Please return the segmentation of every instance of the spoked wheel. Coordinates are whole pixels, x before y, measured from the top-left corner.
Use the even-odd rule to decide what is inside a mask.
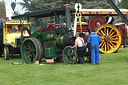
[[[9,52],[9,48],[8,47],[4,47],[4,58],[5,60],[9,60],[9,54],[10,56]]]
[[[96,29],[96,33],[100,35],[101,41],[100,46],[99,44],[99,48],[100,52],[105,53],[111,53],[116,52],[119,48],[121,44],[121,34],[119,30],[115,27],[112,25],[106,24],[108,25],[103,25],[99,27]]]
[[[41,51],[42,46],[39,44],[41,42],[39,41],[35,38],[28,38],[24,40],[21,46],[21,54],[23,59],[25,63],[29,64],[36,63],[34,62],[39,61],[42,55],[41,53],[42,49]]]
[[[65,64],[72,64],[76,63],[77,59],[77,53],[75,49],[71,49],[71,46],[68,46],[64,48],[62,53],[62,57]]]
[[[41,62],[43,54],[43,50],[41,42],[36,38],[32,38],[35,40],[39,47],[39,62]]]

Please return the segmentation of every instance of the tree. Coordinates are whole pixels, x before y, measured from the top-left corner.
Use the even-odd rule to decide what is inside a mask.
[[[108,4],[105,4],[108,2],[105,0],[27,0],[29,1],[32,8],[37,11],[40,11],[45,9],[58,7],[61,8],[63,7],[65,3],[70,3],[71,4],[71,8],[74,8],[74,3],[75,5],[76,1],[79,1],[82,5],[84,8],[91,8],[89,9],[94,8],[110,8],[112,7]],[[21,6],[22,4],[23,8],[27,8],[25,9],[30,12],[30,11],[24,3],[20,3]],[[113,0],[116,1],[118,0]]]
[[[119,5],[120,7],[128,9],[128,0],[121,0],[120,4]]]
[[[30,4],[31,7],[36,11],[40,11],[52,8],[63,8],[64,6],[65,5],[63,4],[70,3],[72,9],[73,7],[74,9],[74,6],[76,2],[77,1],[78,1],[82,4],[82,8],[87,9],[108,9],[112,7],[106,2],[108,1],[104,0],[28,0]],[[25,3],[18,3],[22,6],[24,7],[22,8],[26,8],[26,11],[31,12],[28,7],[27,7]],[[44,18],[41,20],[45,23],[47,23],[51,21],[53,17],[49,18],[46,19]],[[35,25],[35,21],[37,20],[31,20]],[[119,0],[114,0],[112,1],[116,2]],[[36,28],[39,26],[37,24],[37,27],[33,27]]]
[[[62,8],[64,4],[65,3],[61,0],[28,0],[30,4],[30,5],[34,11],[40,11],[46,9],[44,10],[57,7]],[[31,22],[33,26],[31,27],[35,28],[39,27],[38,22],[34,22],[37,20],[31,19],[32,22]],[[53,17],[49,17],[51,18],[47,17],[47,19],[43,18],[42,21],[43,23],[47,24],[49,21],[50,23]],[[29,12],[31,12],[28,7],[27,7],[25,3],[18,3],[21,5],[25,8],[27,8],[25,9]],[[34,23],[34,24],[33,25],[33,23]],[[35,24],[36,23],[38,24]]]
[[[4,1],[1,1],[0,4],[0,18],[6,18],[6,16],[5,5]]]

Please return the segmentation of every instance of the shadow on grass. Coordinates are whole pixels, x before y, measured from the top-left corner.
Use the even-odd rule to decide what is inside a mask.
[[[11,55],[10,58],[11,59],[22,59],[22,57],[18,54],[13,54],[15,55]]]
[[[9,60],[14,59],[22,59],[22,57],[18,54],[14,54],[9,56]],[[4,58],[4,56],[3,54],[0,58]]]

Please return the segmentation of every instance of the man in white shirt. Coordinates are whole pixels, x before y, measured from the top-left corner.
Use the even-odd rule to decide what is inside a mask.
[[[75,37],[76,37],[75,44],[72,48],[72,49],[77,47],[77,52],[79,61],[78,59],[78,63],[83,64],[84,64],[84,60],[83,57],[85,50],[85,46],[84,41],[82,37],[79,37],[79,34],[76,34]]]
[[[115,21],[113,17],[109,15],[108,14],[106,18],[107,22],[106,24],[113,24],[114,20]]]

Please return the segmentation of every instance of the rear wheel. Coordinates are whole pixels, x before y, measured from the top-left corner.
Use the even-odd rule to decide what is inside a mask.
[[[10,56],[9,51],[9,47],[4,47],[4,58],[5,60],[9,60],[9,54]]]
[[[72,64],[76,63],[77,59],[77,53],[75,49],[71,49],[71,46],[68,46],[64,48],[62,53],[62,57],[65,64]]]
[[[26,38],[23,42],[21,46],[21,54],[23,59],[25,63],[29,64],[36,63],[34,62],[39,61],[40,58],[42,54],[41,55],[41,51],[40,47],[41,47],[39,43],[36,42],[40,42],[36,39],[34,38]]]
[[[116,52],[119,48],[121,44],[121,34],[119,30],[114,26],[109,24],[105,24],[107,25],[103,25],[99,27],[96,29],[96,33],[100,35],[101,41],[100,45],[99,43],[99,48],[100,52],[105,53],[111,53]]]

